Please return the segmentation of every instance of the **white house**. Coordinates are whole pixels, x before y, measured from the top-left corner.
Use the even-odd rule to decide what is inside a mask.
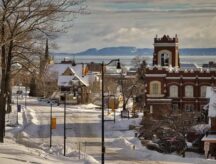
[[[205,155],[208,159],[209,155],[215,155],[216,151],[216,88],[212,87],[207,87],[206,97],[210,99],[209,102],[208,107],[208,111],[209,123],[211,128],[202,139],[203,143],[204,141],[204,147]]]
[[[68,62],[64,62],[56,64],[50,64],[48,68],[48,73],[52,76],[53,80],[56,80],[58,85],[60,94],[54,94],[60,96],[60,101],[64,101],[64,93],[67,93],[66,101],[70,103],[80,104],[83,103],[87,103],[89,98],[89,90],[88,88],[90,84],[94,78],[92,76],[94,75],[88,74],[84,75],[84,65],[78,64],[75,66],[72,65],[71,61],[66,61]]]

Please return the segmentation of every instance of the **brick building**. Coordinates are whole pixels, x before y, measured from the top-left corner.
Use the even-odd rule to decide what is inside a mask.
[[[145,67],[145,76],[144,80],[145,90],[144,92],[145,96],[145,104],[147,108],[150,112],[157,113],[162,110],[166,110],[171,111],[171,110],[186,111],[190,112],[193,111],[199,111],[207,104],[208,100],[205,95],[206,95],[206,86],[215,86],[216,73],[215,69],[205,68],[199,67],[195,64],[184,64],[180,62],[179,47],[179,41],[177,35],[173,38],[165,35],[161,38],[154,38],[154,49],[152,65]]]

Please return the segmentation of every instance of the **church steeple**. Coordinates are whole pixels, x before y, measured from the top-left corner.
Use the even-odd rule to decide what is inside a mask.
[[[47,66],[47,65],[51,63],[51,59],[49,55],[49,50],[48,37],[46,40],[45,50],[45,54],[40,57],[40,76],[43,76],[45,69]]]

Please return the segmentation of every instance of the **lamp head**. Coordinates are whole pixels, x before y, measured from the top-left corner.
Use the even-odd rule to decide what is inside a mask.
[[[119,59],[116,66],[116,68],[118,73],[121,72],[121,65]]]
[[[71,62],[72,66],[76,66],[75,60],[72,60],[72,64]]]
[[[116,69],[121,69],[121,65],[119,59],[117,63]]]

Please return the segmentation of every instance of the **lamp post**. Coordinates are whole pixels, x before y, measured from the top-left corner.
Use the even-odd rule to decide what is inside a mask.
[[[104,138],[104,107],[105,109],[104,100],[104,96],[105,98],[104,93],[104,66],[106,66],[114,62],[117,62],[117,67],[116,65],[117,70],[120,70],[121,69],[120,60],[118,59],[114,59],[109,62],[105,64],[104,61],[101,63],[100,62],[101,66],[101,79],[102,83],[101,81],[102,89],[101,88],[102,96],[102,117],[101,132],[101,143],[102,141],[101,148],[101,153],[102,151],[101,158],[101,163],[104,164],[105,149]],[[76,66],[78,64],[82,64],[82,67],[84,64],[88,64],[86,63],[75,63],[74,59],[72,65],[72,66]],[[97,64],[99,64],[98,62]]]
[[[19,108],[18,97],[18,92],[17,94],[17,120],[16,124],[18,125],[18,112]]]
[[[25,108],[26,110],[27,102],[26,104],[27,92],[27,87],[25,85]]]
[[[64,93],[64,157],[66,153],[66,93]]]
[[[101,70],[102,86],[102,125],[101,123],[102,128],[101,126],[102,132],[102,145],[101,147],[102,151],[101,149],[102,153],[101,158],[101,163],[104,164],[105,151],[104,136],[104,66],[106,66],[112,63],[113,62],[118,62],[117,65],[116,69],[117,67],[117,69],[121,69],[120,62],[120,60],[118,59],[113,59],[115,60],[112,60],[108,63],[106,64],[105,65],[103,61],[101,64]]]
[[[52,101],[50,104],[50,149],[52,145]]]

